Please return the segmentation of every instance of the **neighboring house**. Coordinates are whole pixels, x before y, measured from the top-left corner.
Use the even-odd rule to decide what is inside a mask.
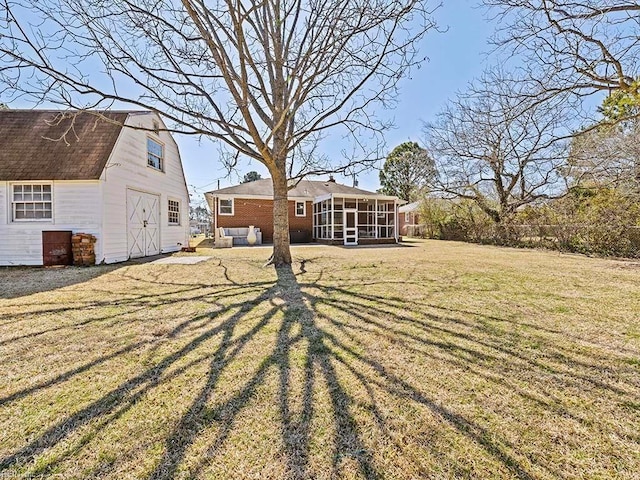
[[[190,234],[195,235],[202,234],[209,235],[211,230],[211,222],[205,222],[197,220],[190,220]]]
[[[159,130],[165,126],[159,116],[151,112],[115,111],[102,113],[110,122],[88,112],[79,113],[74,116],[55,111],[29,110],[3,110],[0,114],[0,265],[43,265],[43,238],[53,231],[93,234],[98,239],[95,245],[96,263],[109,263],[178,250],[189,244],[188,193],[177,145],[169,133]]]
[[[394,243],[398,241],[398,217],[397,212],[400,202],[397,197],[383,195],[339,184],[331,178],[327,181],[317,181],[303,180],[289,191],[289,220],[291,243],[302,243],[314,240],[321,243],[352,245],[378,243]],[[259,180],[209,192],[205,196],[213,213],[213,227],[235,228],[253,225],[259,228],[263,236],[263,241],[268,243],[273,241],[273,188],[271,179]]]
[[[201,233],[201,231],[199,227],[199,224],[197,220],[190,220],[190,232],[192,235],[196,235]]]
[[[421,202],[413,202],[399,207],[399,211],[400,219],[399,223],[400,225],[400,234],[405,236],[409,236],[409,230],[408,226],[419,225],[419,215],[418,210]]]

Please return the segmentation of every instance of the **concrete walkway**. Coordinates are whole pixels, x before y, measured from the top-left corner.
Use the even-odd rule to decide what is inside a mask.
[[[214,258],[210,256],[170,256],[172,257],[160,258],[149,263],[153,264],[172,264],[191,265],[203,262],[212,258]]]

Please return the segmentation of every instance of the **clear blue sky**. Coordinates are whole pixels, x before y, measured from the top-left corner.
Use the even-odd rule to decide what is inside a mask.
[[[404,79],[401,84],[400,97],[395,109],[384,113],[395,120],[396,128],[388,132],[386,139],[389,150],[407,140],[420,142],[422,122],[432,119],[448,99],[458,90],[464,89],[467,83],[481,74],[486,65],[484,54],[490,49],[486,41],[493,31],[493,27],[485,18],[485,10],[476,7],[477,0],[456,0],[446,2],[434,15],[441,29],[448,29],[443,33],[431,32],[424,42],[424,53],[430,60],[419,69],[413,71],[411,78]],[[209,141],[199,143],[193,137],[177,137],[190,191],[196,186],[199,193],[217,188],[218,178],[221,187],[237,184],[239,180],[238,175],[232,174],[230,178],[224,178],[226,173],[218,159],[217,147]],[[359,187],[374,191],[379,188],[378,171],[373,170],[358,177]],[[264,177],[268,177],[266,169],[257,162],[245,161],[238,166],[240,176],[251,170],[257,171]],[[352,179],[338,176],[337,181],[351,185]],[[195,197],[191,199],[197,203],[201,200]]]

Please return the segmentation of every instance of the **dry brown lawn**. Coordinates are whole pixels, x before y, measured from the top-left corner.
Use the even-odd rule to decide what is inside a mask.
[[[393,478],[640,479],[640,264],[545,252],[418,240],[404,246],[370,248],[294,247],[294,269],[278,271],[261,267],[270,251],[262,247],[201,251],[215,257],[197,265],[162,265],[140,262],[108,267],[52,269],[0,269],[0,478],[220,479]]]

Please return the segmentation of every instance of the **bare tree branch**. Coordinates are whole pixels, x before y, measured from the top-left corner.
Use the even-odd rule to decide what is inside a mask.
[[[640,2],[623,0],[483,0],[484,5],[490,6],[501,26],[493,40],[496,45],[522,58],[524,67],[530,77],[544,82],[546,94],[571,92],[577,95],[589,95],[600,91],[627,90],[640,75]]]
[[[445,107],[433,123],[425,125],[425,145],[434,159],[438,176],[434,189],[447,197],[473,200],[495,223],[502,224],[523,206],[543,199],[556,198],[565,194],[566,181],[563,171],[566,161],[568,141],[571,137],[568,103],[559,97],[543,102],[538,101],[532,91],[533,85],[523,80],[507,80],[498,72],[490,72],[472,86],[470,91],[459,95]]]

